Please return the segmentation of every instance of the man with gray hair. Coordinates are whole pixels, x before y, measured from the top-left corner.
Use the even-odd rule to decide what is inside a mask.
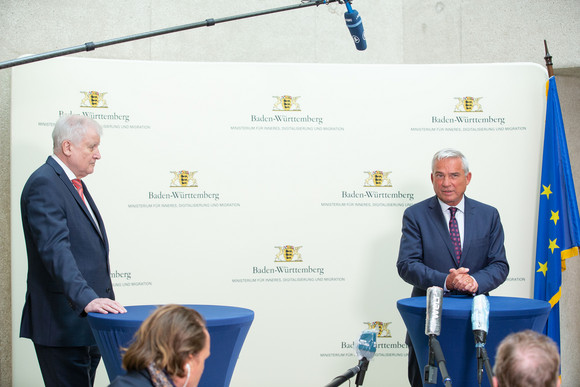
[[[100,125],[92,119],[79,115],[61,116],[53,131],[53,154],[30,176],[23,189],[21,197],[21,215],[28,257],[27,289],[20,330],[20,335],[33,341],[45,385],[52,386],[88,387],[93,385],[96,371],[101,356],[86,317],[88,312],[107,313],[123,313],[127,310],[115,300],[110,276],[108,239],[102,218],[82,179],[94,171],[96,161],[100,159],[99,147],[102,130]]]
[[[559,387],[561,383],[559,376],[560,360],[559,351],[556,343],[547,336],[531,330],[526,330],[506,336],[500,343],[495,358],[493,387]]]
[[[398,273],[403,280],[413,286],[411,297],[425,296],[428,288],[434,286],[442,287],[446,293],[457,294],[487,294],[505,281],[510,270],[505,254],[503,229],[498,212],[495,208],[469,198],[464,195],[472,176],[465,156],[459,151],[452,149],[442,149],[433,156],[431,178],[435,195],[406,209],[403,216],[402,234],[397,265]],[[423,378],[411,341],[407,335],[406,341],[409,347],[409,382],[414,387],[423,386]]]

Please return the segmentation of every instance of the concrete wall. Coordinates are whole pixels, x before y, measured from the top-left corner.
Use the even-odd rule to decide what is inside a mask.
[[[201,61],[411,64],[416,63],[461,63],[532,62],[544,65],[543,39],[547,40],[553,58],[575,180],[580,185],[580,51],[580,2],[576,0],[529,0],[499,1],[452,0],[442,1],[420,0],[354,0],[353,5],[362,15],[369,48],[363,52],[355,51],[343,21],[344,6],[336,3],[252,18],[101,48],[89,53],[74,55],[101,58],[144,60]],[[297,4],[300,0],[210,0],[153,0],[99,1],[47,0],[43,2],[27,0],[0,0],[0,63],[25,54],[36,54],[80,45],[92,41],[96,43],[143,32],[273,8]],[[0,295],[0,386],[10,386],[12,378],[11,349],[12,324],[11,307],[10,233],[22,230],[10,230],[10,68],[0,72]],[[580,259],[570,259],[565,273],[561,306],[562,326],[563,386],[575,386],[574,380],[580,380],[580,355],[578,349],[580,333],[575,324],[580,320],[580,303],[572,284],[580,279]],[[518,173],[510,170],[506,161],[507,173]],[[336,82],[346,82],[347,75]]]

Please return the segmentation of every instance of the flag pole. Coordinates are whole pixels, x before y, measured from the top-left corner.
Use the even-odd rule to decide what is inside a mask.
[[[546,54],[544,58],[546,63],[546,65],[548,72],[549,77],[555,76],[554,75],[552,59],[552,56],[549,54],[546,40],[544,40],[545,52]]]

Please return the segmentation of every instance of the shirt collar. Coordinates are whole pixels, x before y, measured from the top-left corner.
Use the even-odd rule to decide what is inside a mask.
[[[76,179],[76,177],[75,175],[70,169],[57,155],[53,154],[51,155],[53,158],[61,167],[62,167],[68,178],[70,180]]]
[[[465,196],[463,196],[461,200],[458,204],[458,205],[452,207],[456,207],[460,212],[464,213],[465,203]],[[442,201],[438,198],[437,198],[442,209],[443,213],[447,213],[446,212],[450,206]]]

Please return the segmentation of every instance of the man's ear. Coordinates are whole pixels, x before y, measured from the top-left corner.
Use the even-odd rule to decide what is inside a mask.
[[[70,140],[64,140],[61,144],[61,149],[62,153],[66,156],[70,156],[72,152],[71,147],[72,145]]]

